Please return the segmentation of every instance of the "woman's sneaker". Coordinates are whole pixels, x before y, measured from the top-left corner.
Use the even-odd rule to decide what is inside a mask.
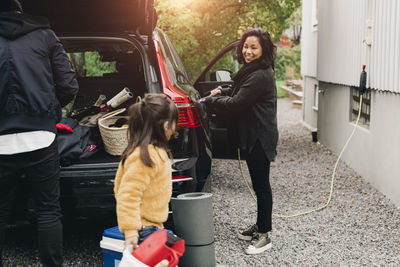
[[[271,248],[272,246],[271,239],[268,237],[263,236],[257,233],[255,233],[251,242],[251,246],[250,244],[245,250],[245,253],[248,254],[258,254],[263,252]]]
[[[257,226],[255,224],[248,227],[244,230],[238,233],[238,238],[242,240],[249,241],[251,241],[253,237],[254,234],[257,233]]]

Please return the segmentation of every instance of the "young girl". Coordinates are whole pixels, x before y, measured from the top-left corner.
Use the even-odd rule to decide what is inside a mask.
[[[117,206],[117,215],[119,230],[124,233],[125,239],[125,247],[132,244],[135,249],[138,243],[139,235],[138,231],[143,227],[154,226],[158,228],[163,228],[163,222],[167,221],[168,213],[168,204],[170,200],[172,192],[172,188],[170,159],[170,153],[168,147],[168,141],[175,132],[178,118],[178,111],[174,103],[163,94],[147,94],[144,99],[130,107],[128,111],[129,117],[129,139],[127,148],[122,155],[121,160],[116,176],[114,190]]]

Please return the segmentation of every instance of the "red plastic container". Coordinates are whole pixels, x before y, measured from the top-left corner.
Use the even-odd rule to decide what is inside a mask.
[[[169,261],[169,267],[175,267],[179,263],[179,259],[183,254],[185,250],[185,241],[181,240],[175,243],[170,247],[166,244],[167,240],[167,230],[163,229],[152,234],[143,241],[132,253],[133,256],[141,262],[149,266],[153,267],[160,262],[165,259]]]

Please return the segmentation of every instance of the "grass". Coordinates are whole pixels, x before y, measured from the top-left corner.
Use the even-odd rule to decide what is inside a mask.
[[[285,82],[284,80],[277,80],[276,82],[277,94],[277,98],[284,98],[288,97],[288,96],[287,92],[281,89],[280,86],[286,83]]]

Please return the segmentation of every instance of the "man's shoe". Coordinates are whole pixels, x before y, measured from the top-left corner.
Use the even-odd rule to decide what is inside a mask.
[[[245,253],[248,254],[258,254],[263,252],[271,248],[272,246],[271,239],[268,237],[263,236],[258,233],[257,233],[253,235],[253,238],[251,244],[245,249]]]
[[[251,241],[253,237],[254,234],[257,233],[257,226],[255,224],[248,227],[244,230],[238,233],[238,238],[242,240],[249,241]]]

